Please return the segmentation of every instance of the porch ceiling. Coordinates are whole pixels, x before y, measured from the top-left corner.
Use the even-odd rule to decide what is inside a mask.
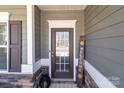
[[[49,10],[48,11],[61,10],[84,10],[86,6],[87,5],[38,5],[38,7],[42,10],[47,10],[45,11]]]

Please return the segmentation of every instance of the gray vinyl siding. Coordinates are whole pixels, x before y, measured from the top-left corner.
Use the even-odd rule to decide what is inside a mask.
[[[87,8],[85,10],[85,25],[86,43],[86,52],[85,57],[86,55],[86,60],[89,62],[105,76],[108,78],[116,77],[121,79],[118,81],[120,82],[116,81],[113,83],[114,84],[118,87],[124,87],[124,48],[124,6],[117,6],[115,5],[109,6],[105,5],[107,6],[87,6]],[[115,84],[116,83],[118,84]]]
[[[9,12],[10,16],[9,19],[10,17],[10,21],[22,21],[22,64],[27,64],[27,10],[26,6],[22,5],[0,5],[0,12]]]
[[[44,41],[44,33],[43,35],[44,32],[44,28],[43,30],[44,24],[43,18],[44,19],[43,15],[43,11],[41,9],[41,58],[45,57],[44,56],[44,51],[43,53],[44,47],[43,45]]]
[[[41,52],[42,50],[42,58],[49,58],[49,28],[47,19],[48,20],[77,20],[76,25],[76,39],[75,37],[76,41],[76,58],[78,58],[78,53],[79,37],[80,35],[84,35],[84,18],[83,20],[84,16],[84,12],[83,11],[73,10],[65,11],[67,10],[63,11],[42,11],[42,13],[41,13],[43,16],[43,20],[40,20],[44,23],[43,26],[43,31],[42,29],[43,33],[42,31],[43,35],[42,34],[43,39],[42,46],[43,46]]]
[[[41,13],[40,9],[36,6],[34,8],[34,15],[35,19],[34,17],[35,23],[34,27],[35,31],[35,61],[39,61],[37,60],[41,59]]]

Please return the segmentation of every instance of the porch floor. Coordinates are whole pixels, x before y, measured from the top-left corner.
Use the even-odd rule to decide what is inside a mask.
[[[73,81],[52,81],[51,86],[50,84],[50,88],[77,88],[76,82],[75,84]]]
[[[33,84],[31,81],[32,77],[32,75],[27,75],[17,74],[19,75],[15,74],[17,75],[13,74],[0,74],[0,88],[32,88]],[[52,81],[50,87],[51,88],[77,88],[77,84],[72,80],[60,80],[52,79]]]
[[[0,74],[0,88],[30,88],[34,85],[33,84],[31,81],[32,75],[25,75],[19,74],[20,75],[15,74],[17,75],[11,74]]]

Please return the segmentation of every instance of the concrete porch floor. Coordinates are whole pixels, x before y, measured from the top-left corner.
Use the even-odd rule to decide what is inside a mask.
[[[52,82],[50,86],[50,88],[77,88],[77,84],[72,80],[74,79],[58,79],[52,78],[51,82],[52,80]]]
[[[32,75],[28,75],[16,74],[17,75],[13,74],[0,74],[0,88],[31,88],[33,85],[32,81],[31,83],[32,77]]]
[[[51,86],[50,84],[50,88],[77,88],[76,82],[75,84],[73,81],[52,81]]]
[[[0,88],[32,88],[33,84],[31,81],[32,79],[32,75],[27,75],[17,74],[19,75],[15,74],[17,75],[13,74],[0,74]],[[51,88],[77,88],[77,86],[75,82],[71,80],[67,80],[63,81],[65,80],[60,80],[52,79],[52,81],[50,87]]]

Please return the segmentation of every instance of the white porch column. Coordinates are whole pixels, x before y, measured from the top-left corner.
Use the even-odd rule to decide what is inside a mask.
[[[33,73],[33,64],[35,61],[35,40],[34,29],[33,25],[34,19],[33,20],[34,10],[34,6],[30,5],[27,5],[27,65],[28,65],[30,66],[26,69],[29,71],[31,72],[29,73]]]

